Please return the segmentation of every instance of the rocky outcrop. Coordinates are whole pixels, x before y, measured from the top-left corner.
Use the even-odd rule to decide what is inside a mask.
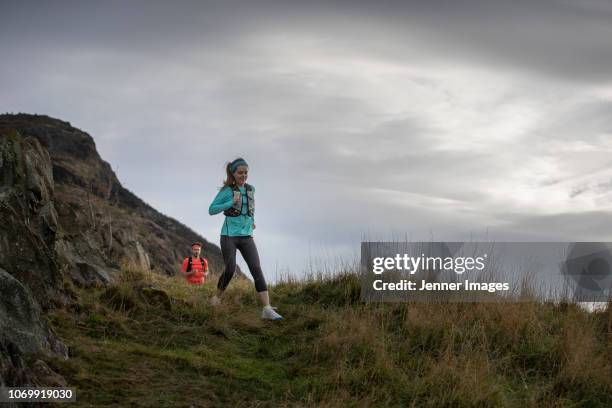
[[[35,138],[22,138],[16,131],[0,129],[0,220],[0,266],[11,273],[16,278],[28,287],[44,308],[54,301],[61,299],[62,278],[55,254],[54,246],[58,232],[58,217],[54,204],[54,188],[49,155]]]
[[[29,369],[28,358],[39,353],[57,353],[66,357],[66,348],[54,335],[40,317],[41,309],[64,303],[63,279],[57,260],[55,244],[59,229],[58,218],[54,205],[54,188],[49,155],[35,138],[23,138],[13,130],[0,129],[0,228],[0,385],[41,384],[35,372]]]
[[[223,264],[220,249],[179,222],[161,214],[123,187],[108,163],[101,159],[91,136],[62,121],[45,116],[20,114],[0,116],[0,386],[60,386],[64,381],[37,356],[50,352],[67,358],[66,347],[56,337],[41,317],[47,309],[66,305],[75,293],[64,285],[70,281],[85,287],[110,284],[124,269],[148,270],[169,275],[177,273],[182,258],[188,254],[192,241],[204,242],[203,255],[208,258],[212,274],[219,273]],[[148,296],[155,298],[159,294],[146,292]]]
[[[18,280],[6,271],[0,268],[0,386],[19,386],[25,384],[52,385],[45,379],[52,378],[60,382],[61,376],[52,372],[48,367],[43,371],[44,362],[40,361],[29,364],[32,356],[47,353],[52,353],[67,358],[68,354],[65,346],[46,325],[41,318],[41,311],[30,290]],[[39,368],[39,370],[31,370],[30,366]]]
[[[52,215],[61,227],[56,245],[61,267],[80,285],[103,283],[123,268],[150,268],[156,272],[171,275],[176,274],[182,258],[188,255],[190,242],[203,241],[203,256],[207,257],[213,274],[221,271],[223,263],[219,248],[179,222],[158,212],[121,185],[110,165],[99,157],[93,138],[88,134],[73,127],[67,122],[41,115],[18,114],[14,115],[0,115],[0,128],[16,130],[24,139],[36,139],[48,153],[52,163],[51,170],[55,186],[55,210]]]

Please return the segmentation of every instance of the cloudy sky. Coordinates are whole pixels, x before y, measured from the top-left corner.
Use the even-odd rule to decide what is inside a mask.
[[[103,158],[112,165],[124,185],[160,211],[181,221],[216,243],[223,217],[210,217],[206,211],[224,175],[224,162],[243,155],[251,165],[250,182],[257,187],[257,242],[268,279],[285,270],[298,274],[356,256],[363,236],[373,240],[612,240],[612,4],[608,1],[376,1],[242,2],[60,1],[0,1],[0,111],[47,114],[67,121],[92,135]]]

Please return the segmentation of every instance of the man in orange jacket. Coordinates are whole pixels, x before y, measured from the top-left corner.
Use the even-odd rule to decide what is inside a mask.
[[[199,242],[194,242],[191,247],[192,251],[192,256],[184,259],[182,266],[182,272],[186,277],[188,283],[196,285],[201,285],[205,283],[205,278],[208,273],[208,263],[206,259],[200,257],[202,244]]]

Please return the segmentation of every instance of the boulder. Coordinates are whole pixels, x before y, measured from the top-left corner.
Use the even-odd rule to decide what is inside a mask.
[[[48,353],[52,353],[67,358],[68,354],[66,346],[60,341],[41,318],[41,310],[29,289],[13,276],[0,267],[0,386],[20,386],[24,384],[32,384],[37,381],[37,375],[28,367],[28,360],[29,356]]]

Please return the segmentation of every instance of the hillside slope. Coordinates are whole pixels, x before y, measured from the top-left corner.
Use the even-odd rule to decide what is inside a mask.
[[[359,301],[360,283],[356,275],[343,275],[328,279],[279,284],[271,288],[275,302],[287,319],[281,322],[266,322],[259,320],[256,296],[249,284],[238,282],[230,287],[222,305],[214,310],[207,302],[215,283],[196,289],[177,279],[133,273],[118,285],[85,293],[73,313],[60,310],[52,315],[53,325],[71,347],[71,360],[48,362],[79,390],[77,406],[276,407],[280,406],[345,407],[379,406],[408,407],[542,407],[559,406],[612,407],[612,316],[611,312],[590,314],[575,305],[526,303],[437,304],[405,303],[364,304]]]
[[[21,114],[16,115],[0,114],[0,386],[17,386],[25,384],[57,384],[62,379],[49,372],[38,354],[53,354],[62,358],[67,358],[67,348],[44,321],[45,312],[54,308],[63,308],[75,301],[76,292],[71,289],[73,283],[85,288],[109,285],[122,275],[122,270],[133,267],[164,275],[176,275],[181,260],[187,254],[193,241],[203,241],[203,255],[209,259],[212,275],[220,273],[223,264],[220,249],[181,223],[158,212],[123,187],[108,164],[99,157],[92,137],[62,121],[45,116]]]

